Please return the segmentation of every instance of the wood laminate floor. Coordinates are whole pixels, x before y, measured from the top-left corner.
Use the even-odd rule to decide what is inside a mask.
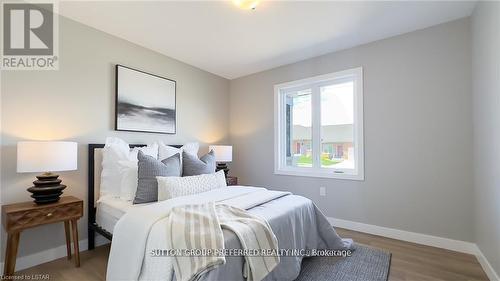
[[[489,280],[475,257],[471,255],[416,244],[377,236],[343,229],[337,229],[340,236],[353,238],[358,243],[385,250],[392,253],[389,281],[406,280],[417,281],[440,280],[458,281],[465,280]],[[51,280],[105,280],[105,276],[109,246],[101,246],[92,251],[85,251],[81,253],[81,268],[75,268],[72,262],[64,258],[60,259],[17,272],[16,275],[49,274]]]

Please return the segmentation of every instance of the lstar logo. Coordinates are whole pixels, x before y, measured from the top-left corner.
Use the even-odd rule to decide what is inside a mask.
[[[2,69],[31,70],[52,70],[57,69],[57,57],[55,37],[57,24],[57,14],[54,14],[54,3],[20,3],[3,3],[3,36]]]

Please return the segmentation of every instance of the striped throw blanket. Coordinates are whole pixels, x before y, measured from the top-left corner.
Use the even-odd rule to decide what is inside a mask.
[[[233,231],[239,239],[244,250],[278,250],[278,242],[267,221],[249,213],[242,209],[223,204],[216,205],[212,202],[203,204],[178,206],[172,209],[167,225],[168,241],[171,249],[209,249],[213,251],[210,255],[174,256],[174,269],[177,281],[197,280],[204,273],[226,262],[224,256],[220,254],[215,254],[217,249],[224,249],[223,228]],[[250,281],[260,281],[279,264],[279,256],[272,256],[250,255],[245,257],[245,262],[243,275]]]

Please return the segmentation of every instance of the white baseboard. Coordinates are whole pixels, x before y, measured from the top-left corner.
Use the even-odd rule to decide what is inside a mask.
[[[500,281],[500,278],[486,258],[475,243],[429,235],[401,230],[362,223],[329,217],[328,220],[333,226],[375,235],[414,243],[424,245],[436,247],[463,253],[475,255],[486,274],[491,281]]]
[[[418,233],[406,231],[390,228],[356,222],[333,218],[328,218],[332,225],[338,227],[381,236],[395,239],[419,244],[436,247],[469,254],[477,254],[477,248],[474,243],[463,241],[450,239],[441,237]]]
[[[477,247],[477,251],[476,256],[483,269],[491,281],[500,281],[500,277],[491,265],[480,249],[476,246]]]
[[[334,218],[328,218],[329,222],[334,226],[352,230],[381,236],[409,242],[451,250],[464,253],[475,255],[486,274],[491,281],[500,281],[499,275],[495,271],[479,248],[474,243],[412,232],[395,229]],[[16,271],[28,268],[66,256],[66,245],[61,246],[18,258],[16,264]],[[96,247],[110,242],[102,236],[96,236]],[[78,241],[80,249],[88,249],[88,239]],[[3,263],[0,263],[0,270],[3,271]]]
[[[18,271],[44,263],[57,259],[61,258],[66,256],[66,245],[62,245],[57,247],[17,258],[16,262],[16,266],[15,270]],[[95,242],[96,246],[104,245],[105,244],[110,242],[102,236],[96,236],[96,240]],[[79,241],[79,247],[82,251],[88,249],[88,239],[84,239]],[[4,263],[2,262],[0,265],[1,266],[0,270],[3,274]]]

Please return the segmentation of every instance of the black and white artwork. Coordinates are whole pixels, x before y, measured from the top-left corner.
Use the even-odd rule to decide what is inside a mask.
[[[125,131],[133,131],[148,132],[172,134],[176,134],[176,82],[172,80],[126,67],[117,64],[116,69],[116,130]]]

